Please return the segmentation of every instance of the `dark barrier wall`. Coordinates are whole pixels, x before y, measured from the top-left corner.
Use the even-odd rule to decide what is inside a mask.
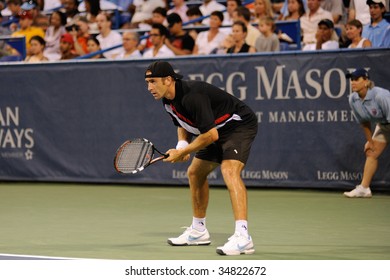
[[[149,60],[135,61],[107,61],[89,62],[85,61],[47,64],[14,64],[0,65],[0,180],[23,180],[179,184],[186,184],[186,168],[189,163],[175,164],[159,163],[138,174],[125,176],[116,173],[113,168],[113,158],[117,147],[127,138],[142,137],[149,139],[162,151],[176,146],[176,129],[159,101],[155,101],[146,88],[143,75]],[[172,64],[188,79],[205,80],[225,89],[250,105],[257,115],[259,123],[259,134],[253,147],[251,156],[243,175],[247,184],[251,186],[270,186],[332,188],[348,188],[360,181],[364,160],[363,148],[365,141],[361,128],[354,120],[348,105],[349,81],[345,79],[344,73],[358,67],[369,68],[373,79],[378,86],[390,89],[390,50],[381,50],[310,53],[286,53],[271,55],[225,56],[171,59]],[[390,153],[389,148],[380,161],[381,165],[373,184],[375,189],[383,189],[390,184]],[[223,181],[218,170],[210,175],[211,184],[222,185]]]

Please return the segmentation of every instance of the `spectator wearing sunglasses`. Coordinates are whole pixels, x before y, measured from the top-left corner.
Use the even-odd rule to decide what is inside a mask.
[[[144,58],[170,57],[171,57],[175,56],[174,52],[168,48],[165,44],[165,41],[168,35],[168,31],[166,27],[161,24],[157,23],[152,25],[152,28],[149,34],[150,38],[151,41],[153,46],[151,48],[144,52],[143,57]]]

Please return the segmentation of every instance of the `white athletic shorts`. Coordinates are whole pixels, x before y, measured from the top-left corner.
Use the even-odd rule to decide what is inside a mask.
[[[376,126],[372,139],[377,141],[380,142],[390,143],[390,123],[388,124],[379,124],[379,122]]]

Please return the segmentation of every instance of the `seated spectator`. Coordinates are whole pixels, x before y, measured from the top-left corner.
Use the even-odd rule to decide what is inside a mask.
[[[116,56],[115,55],[115,59],[134,59],[142,57],[142,56],[141,52],[137,49],[139,42],[139,36],[137,32],[126,31],[122,34],[122,38],[123,44],[122,42],[123,47],[123,51]]]
[[[1,11],[3,16],[6,16],[17,17],[18,13],[22,10],[21,7],[23,1],[21,0],[6,0],[6,9],[5,9]],[[9,11],[6,11],[7,10]],[[6,13],[7,12],[9,13]]]
[[[139,28],[139,24],[147,22],[151,23],[152,15],[153,11],[158,7],[161,7],[166,8],[166,4],[164,0],[156,0],[150,1],[138,0],[134,0],[132,6],[134,10],[134,13],[131,19],[130,26],[128,27],[133,28]]]
[[[90,36],[87,41],[87,47],[88,53],[93,53],[101,51],[103,49],[101,49],[99,40],[97,40],[97,38],[93,36]],[[103,54],[102,53],[98,53],[89,58],[92,59],[100,59],[105,58]]]
[[[188,9],[188,7],[185,2],[185,0],[172,0],[173,7],[172,8],[168,10],[167,15],[174,13],[178,14],[181,18],[183,22],[187,22],[189,20],[187,15],[186,13]]]
[[[42,37],[38,36],[32,36],[30,40],[30,55],[26,56],[25,61],[26,62],[37,62],[48,61],[48,58],[44,56],[44,53],[43,53],[45,46],[45,41]]]
[[[259,24],[258,29],[259,27],[260,34],[256,40],[255,44],[255,48],[257,52],[269,52],[280,51],[280,44],[279,40],[278,35],[274,33],[276,28],[275,22],[273,18],[265,16],[259,19]]]
[[[77,56],[76,54],[71,51],[74,49],[74,43],[72,35],[68,34],[70,33],[66,33],[62,35],[60,41],[60,46],[61,56],[60,60],[67,60],[76,58]]]
[[[176,55],[188,55],[192,54],[194,48],[195,42],[193,38],[182,28],[182,21],[181,16],[175,13],[171,13],[167,18],[169,31],[170,31],[170,36],[165,42],[168,48],[172,50]]]
[[[373,47],[389,47],[388,45],[386,46],[384,42],[389,39],[385,37],[389,35],[390,24],[383,17],[386,11],[385,7],[386,3],[385,0],[367,0],[367,4],[369,7],[371,19],[371,24],[364,26],[363,29],[362,36],[370,40]]]
[[[43,38],[45,37],[45,33],[44,32],[41,28],[32,26],[33,22],[33,15],[31,11],[28,11],[20,10],[18,14],[19,19],[19,23],[20,29],[14,32],[13,32],[11,36],[16,37],[21,36],[25,36],[26,40],[26,51],[27,55],[30,55],[30,39],[34,36],[39,36]]]
[[[270,0],[255,0],[254,3],[254,17],[252,21],[250,22],[257,23],[258,23],[259,19],[266,16],[267,17],[269,17],[274,18],[274,14]]]
[[[200,7],[194,6],[192,7],[191,7],[187,10],[186,14],[188,18],[188,21],[194,21],[188,26],[202,26],[206,25],[204,24],[202,19],[203,15],[199,8]]]
[[[116,46],[122,45],[122,37],[120,33],[111,29],[111,18],[106,12],[102,12],[98,14],[96,19],[98,27],[100,34],[95,38],[100,42],[100,47],[104,50]],[[103,55],[107,58],[113,58],[113,56],[118,54],[124,50],[120,46],[112,50],[106,51]]]
[[[32,13],[33,17],[33,26],[39,27],[43,29],[45,31],[47,27],[48,26],[41,26],[42,23],[47,23],[48,18],[47,17],[47,16],[40,13],[40,8],[36,0],[28,0],[23,2],[21,6],[21,10],[28,11],[29,11]]]
[[[156,7],[153,11],[151,20],[144,23],[140,23],[138,27],[150,30],[151,29],[151,25],[156,24],[161,24],[165,26],[167,25],[166,20],[167,12],[165,8],[161,7]],[[147,49],[151,48],[153,45],[151,41],[149,36],[149,32],[145,32],[146,39],[142,40],[138,46],[139,51],[144,51]]]
[[[48,16],[45,15],[40,13],[40,7],[37,2],[36,0],[25,0],[27,1],[23,1],[22,5],[20,7],[21,10],[26,11],[30,11],[33,16],[33,26],[42,28],[45,33],[49,25],[49,20]]]
[[[280,10],[280,14],[278,18],[278,19],[282,19],[286,17],[287,15],[288,17],[288,4],[289,0],[284,0],[284,2]],[[308,9],[307,4],[307,0],[302,0],[303,6],[303,8],[306,12]]]
[[[202,12],[203,16],[207,16],[212,14],[215,11],[222,11],[226,10],[226,7],[222,4],[221,4],[214,0],[203,0],[203,1],[202,5],[199,6],[199,10]],[[206,18],[203,20],[203,24],[208,25],[210,25],[210,21],[211,17],[207,18]]]
[[[167,14],[167,9],[164,7],[158,7],[153,10],[151,19],[145,21],[139,24],[139,28],[144,29],[150,29],[152,24],[155,23],[163,24],[165,27],[167,24],[166,20]]]
[[[324,10],[328,11],[332,14],[333,22],[333,23],[337,25],[340,21],[343,15],[343,2],[339,0],[322,0],[321,5],[321,6]]]
[[[366,1],[358,0],[350,0],[350,2],[348,10],[348,21],[355,19],[359,20],[361,22],[363,26],[369,24],[370,24],[371,21],[369,7],[366,3]]]
[[[117,0],[116,2],[115,0],[114,3],[116,3],[119,8],[119,10],[123,12],[128,13],[132,4],[133,4],[134,0]],[[109,1],[112,3],[113,1]]]
[[[76,23],[68,27],[67,28],[68,33],[72,35],[73,36],[74,44],[74,52],[80,56],[88,53],[87,44],[87,42],[89,38],[89,26],[88,21],[86,17],[78,17],[80,18],[76,20]]]
[[[83,0],[84,6],[85,7],[81,8],[80,7],[82,3],[78,6],[81,11],[85,10],[85,12],[84,16],[87,20],[88,26],[89,24],[88,29],[92,32],[98,32],[98,28],[96,20],[97,15],[102,11],[100,5],[100,0]]]
[[[201,12],[197,6],[193,6],[188,9],[186,15],[187,13],[188,20],[192,22],[192,23],[187,26],[204,26],[201,19],[203,16]],[[189,34],[194,40],[195,41],[198,35],[198,34],[197,30],[193,29],[191,30],[189,30]]]
[[[56,10],[58,10],[61,6],[62,5],[61,0],[45,0],[43,4],[43,6],[42,10],[46,12],[50,12]]]
[[[288,0],[288,13],[286,16],[282,16],[281,20],[298,20],[305,14],[305,10],[303,2],[303,0]]]
[[[229,26],[233,25],[234,21],[233,16],[234,18],[234,12],[238,7],[242,6],[242,4],[241,0],[227,0],[226,3],[226,11],[224,14],[224,18],[223,25]]]
[[[370,47],[372,46],[371,41],[367,39],[362,37],[362,32],[363,28],[362,23],[358,20],[355,19],[350,21],[346,24],[346,35],[347,37],[351,43],[349,44],[348,48],[363,48]]]
[[[67,24],[69,25],[73,24],[79,14],[78,7],[78,0],[63,0],[63,10],[66,16],[67,20]]]
[[[61,56],[60,47],[60,39],[63,34],[66,33],[65,26],[66,22],[66,18],[65,14],[60,11],[54,11],[50,17],[50,24],[45,34],[46,47],[44,51],[44,55],[51,61],[59,60]]]
[[[272,9],[275,15],[276,20],[277,19],[280,19],[284,16],[281,13],[282,8],[284,4],[284,0],[271,0]]]
[[[321,0],[311,0],[307,2],[307,8],[305,13],[300,19],[301,28],[303,37],[303,45],[308,44],[312,44],[316,42],[316,35],[318,27],[318,24],[321,20],[326,19],[333,21],[333,17],[331,13],[321,8]]]
[[[241,21],[245,23],[246,24],[248,33],[246,39],[246,43],[251,46],[255,46],[256,39],[257,39],[260,34],[260,33],[259,29],[255,27],[250,23],[251,17],[250,10],[243,6],[241,6],[236,9],[234,13],[234,17],[235,21]]]
[[[2,16],[0,12],[0,36],[3,36],[10,35],[10,30],[9,32],[8,28],[4,27],[1,25],[3,16],[2,18]],[[6,50],[6,45],[5,41],[0,40],[0,58],[3,55],[8,55],[7,51]]]
[[[218,49],[219,46],[224,39],[226,34],[220,30],[223,20],[223,13],[219,11],[213,11],[210,17],[210,26],[209,30],[200,32],[197,37],[195,42],[195,46],[193,52],[194,56],[199,54],[204,55],[211,54],[214,50]]]
[[[41,13],[39,13],[35,16],[34,20],[33,25],[34,26],[41,28],[45,33],[50,24],[49,23],[49,16],[45,15]]]
[[[151,37],[151,41],[153,45],[153,47],[145,51],[143,55],[143,58],[147,58],[168,57],[172,57],[176,55],[165,45],[165,41],[168,35],[168,31],[164,25],[160,24],[153,24],[149,36]]]
[[[339,49],[339,45],[338,40],[332,39],[332,37],[334,33],[334,25],[332,21],[328,19],[323,19],[325,20],[321,20],[318,24],[318,29],[316,35],[316,43],[308,44],[304,45],[303,51],[312,50],[330,50]]]
[[[227,49],[226,53],[253,53],[257,50],[253,47],[248,45],[245,41],[247,34],[247,27],[245,23],[241,21],[237,21],[233,23],[232,28],[232,36],[234,44],[234,45]]]

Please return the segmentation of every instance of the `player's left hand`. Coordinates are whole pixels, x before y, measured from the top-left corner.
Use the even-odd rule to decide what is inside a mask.
[[[184,162],[189,160],[190,156],[189,154],[185,154],[184,156],[181,150],[173,149],[171,149],[166,152],[169,156],[162,161],[174,163],[179,162]]]

